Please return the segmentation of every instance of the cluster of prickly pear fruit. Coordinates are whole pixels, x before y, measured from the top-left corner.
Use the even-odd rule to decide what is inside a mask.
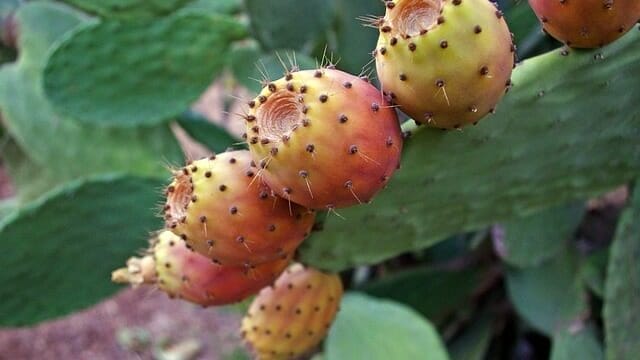
[[[315,216],[313,212],[301,206],[273,195],[271,190],[262,183],[257,168],[248,151],[243,150],[224,153],[195,161],[180,169],[174,171],[174,180],[166,189],[167,200],[164,210],[167,227],[182,239],[198,253],[209,258],[215,263],[226,265],[254,265],[290,255],[309,233],[313,224]]]
[[[379,27],[380,35],[375,52],[376,66],[382,89],[401,110],[411,116],[416,122],[439,128],[456,128],[476,122],[488,113],[493,112],[498,102],[511,84],[510,77],[514,62],[515,50],[509,30],[501,12],[489,0],[395,0],[386,2],[386,15],[375,24]]]
[[[297,264],[293,264],[279,277],[273,286],[264,288],[254,300],[242,322],[242,336],[255,352],[259,359],[289,359],[303,355],[316,347],[326,335],[329,328],[339,308],[339,304],[343,291],[341,280],[336,274],[329,274]]]
[[[558,40],[571,47],[580,48],[594,48],[603,46],[619,38],[632,28],[635,23],[640,20],[640,2],[636,0],[529,0],[530,5],[542,23],[545,31]]]
[[[246,118],[247,136],[250,149],[261,169],[261,174],[267,184],[279,195],[294,202],[313,209],[334,209],[367,202],[385,185],[399,164],[402,141],[398,119],[395,110],[387,104],[377,89],[366,80],[332,68],[287,73],[285,77],[269,83],[254,100],[249,103],[249,112]]]
[[[189,301],[203,306],[222,305],[240,301],[253,294],[274,281],[277,277],[289,264],[290,256],[253,266],[240,265],[236,266],[222,266],[214,263],[209,259],[188,249],[181,239],[169,231],[163,231],[152,240],[148,253],[141,258],[133,257],[127,263],[127,267],[113,272],[112,277],[115,282],[130,283],[134,285],[147,284],[153,284],[171,296]]]

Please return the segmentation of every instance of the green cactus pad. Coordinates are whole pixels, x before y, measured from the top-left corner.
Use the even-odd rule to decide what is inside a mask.
[[[247,12],[251,19],[251,25],[255,36],[265,49],[270,50],[288,48],[300,50],[313,48],[313,43],[326,28],[330,25],[332,13],[332,6],[331,1],[321,0],[272,0],[268,1],[262,0],[245,0],[245,5]]]
[[[44,87],[49,100],[58,112],[85,122],[101,125],[124,125],[151,124],[163,122],[187,109],[201,94],[220,72],[226,63],[226,55],[230,42],[245,36],[245,27],[232,18],[224,15],[209,15],[186,11],[170,17],[153,21],[119,22],[115,20],[89,24],[69,34],[54,47],[44,71]]]
[[[484,360],[493,338],[495,320],[492,314],[483,313],[475,318],[463,332],[447,345],[452,360]]]
[[[145,247],[148,234],[162,225],[152,210],[159,199],[161,181],[143,178],[117,176],[113,175],[84,182],[74,182],[56,190],[14,212],[0,222],[0,261],[5,269],[0,274],[0,281],[3,285],[0,289],[0,314],[0,326],[22,326],[61,316],[93,304],[116,291],[119,287],[109,281],[111,271],[125,262],[135,251]]]
[[[355,359],[382,360],[393,359],[415,359],[448,360],[449,356],[435,327],[411,308],[398,302],[378,299],[358,293],[352,293],[344,295],[336,320],[332,326],[325,344],[325,359],[330,360]]]
[[[579,273],[580,261],[579,257],[572,251],[568,250],[560,254],[536,267],[529,267],[521,269],[509,268],[506,276],[509,295],[510,299],[516,310],[530,325],[539,331],[548,335],[552,335],[558,331],[569,329],[573,323],[580,320],[589,310],[586,293]]]
[[[111,18],[111,17],[123,20],[134,20],[157,17],[169,14],[179,8],[189,3],[194,0],[103,0],[99,1],[91,0],[62,0],[65,2],[84,10],[89,13],[97,15],[101,17]]]
[[[33,199],[48,191],[56,185],[61,184],[66,177],[60,172],[54,173],[48,168],[42,166],[35,162],[11,139],[1,147],[3,166],[15,187],[16,193],[16,201],[23,202]]]
[[[244,144],[239,140],[234,138],[223,128],[216,124],[211,122],[200,115],[192,112],[187,112],[178,117],[177,121],[180,126],[190,137],[206,147],[214,153],[220,153],[231,147],[234,147],[235,144]]]
[[[515,69],[513,79],[515,86],[498,107],[498,112],[476,126],[457,131],[446,131],[423,128],[417,130],[407,123],[405,129],[413,129],[413,135],[405,144],[402,166],[389,185],[371,204],[338,211],[340,215],[328,214],[322,231],[318,232],[302,245],[301,260],[318,267],[339,270],[359,264],[375,263],[404,252],[427,247],[454,233],[476,229],[491,223],[527,215],[548,207],[602,193],[635,177],[640,171],[640,88],[636,85],[640,68],[640,33],[636,29],[610,46],[594,51],[570,51],[566,57],[558,50],[526,61]]]
[[[553,335],[552,346],[550,360],[572,360],[576,359],[585,360],[604,360],[604,352],[598,338],[597,330],[591,325],[585,325],[575,329],[564,329],[559,331]],[[610,358],[613,359],[624,359],[622,358]]]
[[[166,124],[154,126],[124,129],[104,129],[79,123],[70,118],[57,116],[44,96],[41,86],[41,71],[47,51],[56,38],[83,22],[84,16],[62,5],[51,3],[32,3],[22,7],[16,16],[21,27],[20,45],[21,51],[18,63],[4,66],[0,71],[0,106],[7,130],[30,159],[38,166],[47,170],[41,173],[51,173],[61,179],[72,179],[82,175],[113,171],[124,171],[139,174],[153,174],[162,171],[166,162],[177,163],[182,162],[182,153],[171,131]]]
[[[371,295],[397,301],[407,305],[419,312],[437,326],[442,325],[455,310],[464,307],[469,300],[474,289],[484,273],[484,269],[473,268],[456,271],[447,271],[433,268],[421,267],[388,275],[379,280],[371,281],[356,289]]]
[[[559,253],[566,248],[567,243],[579,225],[584,211],[584,205],[581,201],[567,205],[563,205],[547,209],[532,215],[511,220],[494,229],[494,244],[497,252],[506,263],[519,267],[535,266]]]
[[[183,9],[187,11],[193,10],[210,12],[226,14],[234,14],[242,10],[242,0],[191,0]]]
[[[338,64],[340,68],[355,74],[366,72],[376,66],[371,64],[371,52],[375,46],[378,37],[378,33],[370,28],[363,26],[366,21],[357,20],[364,15],[380,16],[384,14],[384,8],[379,1],[363,0],[333,0],[335,8],[335,17],[334,21],[336,25],[335,46],[336,55],[340,60]],[[369,67],[364,67],[369,63]]]
[[[640,182],[636,181],[634,193],[627,208],[623,213],[617,228],[615,238],[610,251],[604,297],[604,308],[603,313],[605,329],[605,339],[607,359],[631,359],[637,356],[640,352],[640,266],[638,266],[638,258],[640,254]]]

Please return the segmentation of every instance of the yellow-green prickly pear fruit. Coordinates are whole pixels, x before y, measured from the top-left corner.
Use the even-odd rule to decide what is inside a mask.
[[[386,15],[374,23],[379,27],[380,35],[374,54],[378,76],[383,92],[407,114],[419,123],[438,128],[455,128],[474,123],[493,110],[511,84],[510,77],[514,65],[515,47],[503,15],[490,0],[395,0],[386,2]]]
[[[164,213],[167,228],[186,241],[189,247],[218,264],[250,266],[277,259],[293,253],[299,244],[308,236],[315,218],[314,212],[292,202],[275,196],[259,177],[257,169],[248,150],[227,152],[196,161],[174,172],[174,180],[166,189],[167,198]]]
[[[398,165],[402,146],[401,132],[396,112],[387,102],[380,91],[367,81],[356,76],[331,68],[290,72],[284,77],[268,84],[255,99],[249,102],[249,111],[246,117],[247,135],[250,150],[260,168],[261,177],[280,196],[309,208],[329,210],[368,202],[386,184]]]
[[[241,329],[244,339],[261,360],[291,359],[307,353],[319,344],[325,337],[336,315],[343,292],[341,280],[336,274],[327,274],[317,270],[297,264],[293,264],[281,275],[272,287],[268,287],[262,290],[252,303],[242,323]]]

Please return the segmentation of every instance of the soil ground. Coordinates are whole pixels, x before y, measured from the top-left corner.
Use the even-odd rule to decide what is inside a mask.
[[[205,309],[185,302],[170,299],[163,293],[145,288],[123,290],[115,296],[90,309],[65,318],[44,323],[32,328],[0,330],[0,360],[22,360],[41,359],[46,360],[67,359],[71,360],[158,359],[163,353],[165,359],[187,360],[194,359],[224,359],[224,354],[230,354],[241,345],[238,329],[241,316],[238,311],[209,308]],[[178,346],[183,349],[182,354],[178,356],[179,349],[162,349],[165,344]]]

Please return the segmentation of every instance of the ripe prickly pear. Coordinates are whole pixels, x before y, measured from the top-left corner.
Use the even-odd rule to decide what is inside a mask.
[[[119,269],[113,272],[112,280],[119,283],[129,283],[133,285],[148,284],[155,284],[172,297],[177,297],[203,306],[222,305],[240,301],[257,292],[264,287],[272,283],[287,266],[291,258],[289,257],[253,266],[223,266],[212,263],[209,259],[188,249],[182,240],[169,231],[164,231],[154,239],[149,254],[141,258],[131,258],[127,263],[127,268]]]
[[[543,25],[545,31],[555,38],[571,47],[580,48],[593,48],[605,45],[617,39],[632,28],[634,23],[640,19],[640,1],[636,0],[528,0],[531,6]]]
[[[397,0],[386,2],[386,13],[384,18],[374,21],[380,32],[377,47],[374,51],[377,71],[383,91],[407,114],[417,122],[440,128],[456,128],[475,122],[493,110],[511,83],[510,77],[514,63],[515,50],[509,30],[501,12],[489,0]]]
[[[385,101],[381,93],[368,81],[332,68],[291,72],[281,79],[269,83],[254,100],[249,102],[249,113],[245,117],[247,128],[247,139],[252,154],[259,163],[261,176],[273,190],[286,199],[313,209],[334,209],[369,201],[386,183],[398,165],[402,144],[401,134],[396,112]]]
[[[194,162],[175,172],[175,178],[167,189],[167,201],[164,209],[166,224],[169,229],[183,239],[197,252],[222,265],[253,265],[283,257],[293,252],[309,233],[314,221],[315,215],[312,211],[273,195],[270,189],[264,185],[258,177],[258,171],[247,150],[224,153]]]
[[[307,353],[320,343],[326,335],[331,324],[338,310],[343,291],[341,280],[336,274],[326,274],[310,268],[306,268],[299,264],[292,264],[278,279],[272,287],[268,287],[262,290],[252,303],[247,314],[243,320],[241,328],[243,337],[257,354],[259,359],[287,359],[296,357]]]

